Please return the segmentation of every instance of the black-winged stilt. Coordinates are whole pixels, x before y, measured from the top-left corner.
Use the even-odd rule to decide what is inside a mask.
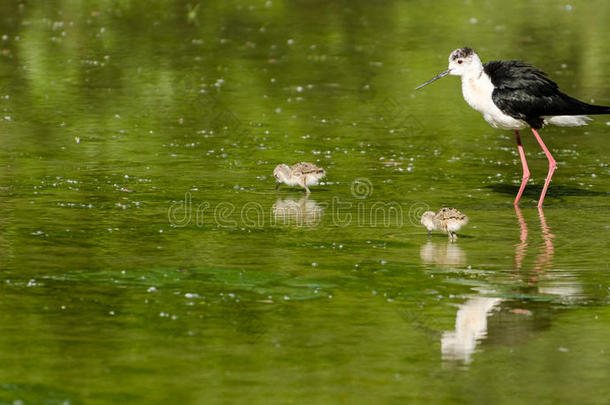
[[[549,161],[549,169],[538,204],[541,208],[549,184],[556,166],[556,162],[537,131],[546,124],[561,126],[585,126],[590,119],[586,115],[610,114],[610,107],[586,104],[561,92],[556,84],[547,77],[545,73],[526,63],[519,61],[494,61],[483,64],[475,51],[467,46],[453,51],[450,55],[448,69],[415,89],[419,89],[446,75],[461,75],[463,96],[467,103],[482,114],[484,118],[492,127],[515,131],[518,150],[523,168],[522,182],[513,204],[518,204],[530,175],[520,137],[519,130],[529,126]]]

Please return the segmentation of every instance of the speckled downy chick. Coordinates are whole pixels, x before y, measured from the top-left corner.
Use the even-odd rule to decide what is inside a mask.
[[[447,233],[450,241],[456,241],[457,237],[456,232],[460,230],[465,225],[468,223],[468,217],[456,209],[444,207],[435,213],[431,211],[428,211],[423,214],[421,218],[421,223],[428,231],[428,235],[429,237],[432,230],[441,231]]]
[[[309,187],[310,186],[318,184],[319,180],[326,176],[325,170],[312,163],[305,162],[301,162],[290,167],[285,164],[281,164],[275,167],[273,174],[276,179],[276,191],[282,182],[289,186],[293,186],[298,185],[305,188],[307,195],[311,194]]]

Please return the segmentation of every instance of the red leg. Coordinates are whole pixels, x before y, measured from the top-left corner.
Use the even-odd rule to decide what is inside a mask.
[[[514,202],[515,207],[517,205],[522,195],[527,182],[530,178],[530,174],[528,166],[526,160],[523,147],[521,141],[519,131],[515,129],[515,134],[519,153],[523,168],[523,173],[522,182],[517,195]]]
[[[553,174],[556,167],[556,162],[548,149],[543,142],[537,131],[532,127],[532,131],[538,142],[542,148],[549,162],[549,168],[548,172],[542,192],[538,204],[538,208],[542,207],[543,201]]]

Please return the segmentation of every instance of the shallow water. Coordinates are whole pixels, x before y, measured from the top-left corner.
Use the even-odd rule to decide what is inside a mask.
[[[394,403],[605,403],[610,393],[610,312],[608,168],[610,117],[601,116],[584,129],[545,128],[540,132],[559,163],[542,211],[535,208],[548,162],[527,130],[522,133],[532,177],[518,211],[511,204],[520,182],[520,165],[512,133],[492,129],[461,98],[458,79],[449,76],[415,93],[412,89],[446,68],[449,51],[469,44],[485,59],[526,59],[549,73],[565,91],[584,100],[610,105],[608,2],[434,2],[267,2],[216,1],[187,5],[180,2],[66,2],[32,4],[5,1],[0,7],[0,365],[0,404],[203,403]],[[326,168],[329,176],[306,198],[301,190],[284,186],[274,193],[273,166],[305,160]],[[453,245],[441,233],[428,237],[418,221],[423,211],[453,205],[471,218]]]

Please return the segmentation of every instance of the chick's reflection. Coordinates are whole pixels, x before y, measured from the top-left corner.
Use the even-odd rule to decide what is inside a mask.
[[[272,206],[272,214],[275,225],[286,226],[313,226],[317,225],[321,222],[323,215],[324,208],[314,200],[305,196],[298,200],[291,198],[278,198]]]
[[[421,246],[420,251],[420,257],[423,263],[428,264],[435,264],[441,267],[447,267],[460,266],[466,264],[466,254],[457,244],[445,242],[443,243],[439,243],[428,241],[426,244]]]

